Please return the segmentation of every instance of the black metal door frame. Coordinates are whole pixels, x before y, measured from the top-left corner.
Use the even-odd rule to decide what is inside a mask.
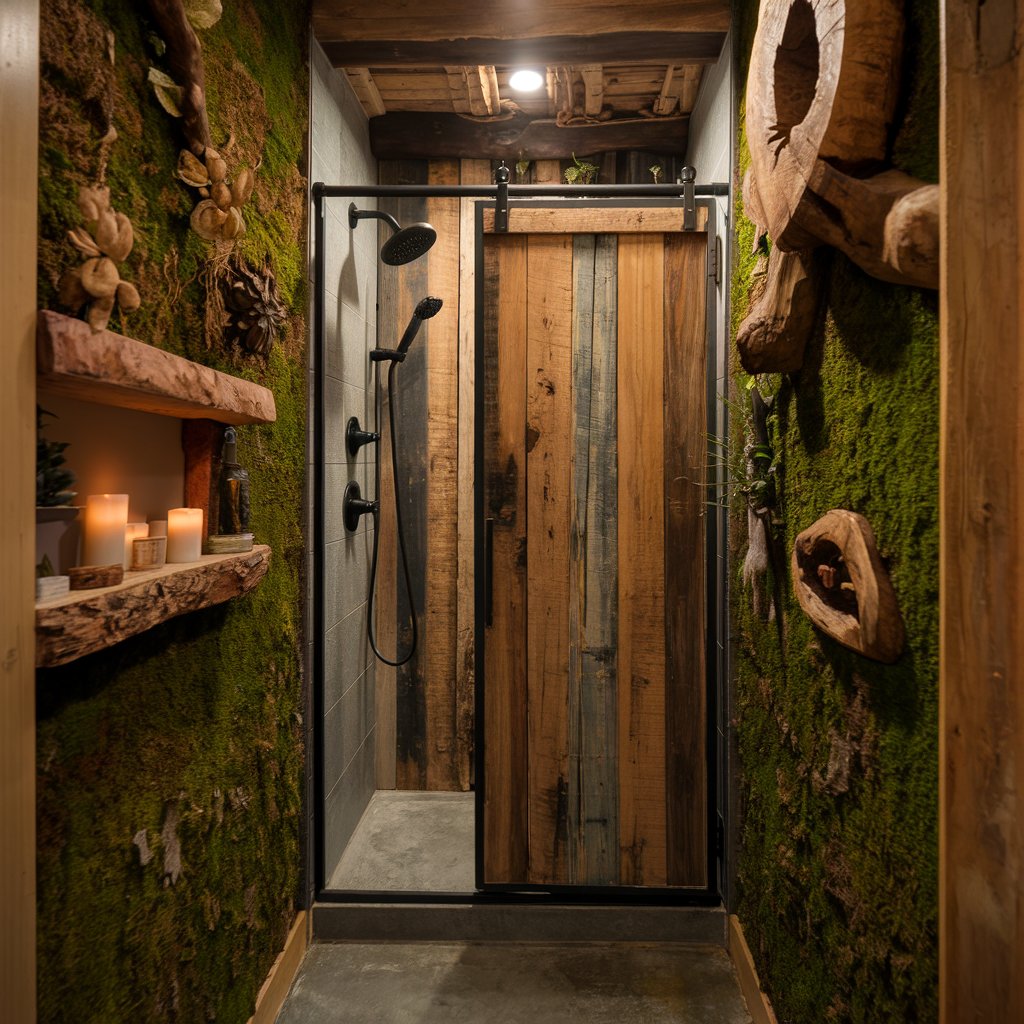
[[[325,464],[326,412],[324,405],[325,336],[324,320],[327,225],[325,201],[336,198],[478,198],[476,213],[477,297],[475,335],[476,378],[474,440],[475,673],[476,863],[478,885],[482,877],[483,838],[484,604],[487,586],[484,577],[483,410],[482,267],[483,210],[494,209],[499,226],[511,203],[542,206],[557,198],[562,208],[594,206],[594,200],[613,199],[616,207],[681,205],[687,228],[692,226],[695,206],[707,209],[707,402],[709,435],[714,434],[717,397],[715,373],[717,351],[715,306],[716,256],[716,207],[713,196],[729,196],[729,184],[694,185],[692,173],[686,183],[660,185],[520,186],[499,183],[491,186],[333,185],[317,182],[311,186],[313,244],[313,530],[311,699],[312,711],[312,801],[306,858],[318,902],[487,903],[536,903],[546,896],[558,904],[568,902],[714,906],[721,902],[715,865],[723,855],[720,798],[722,789],[717,770],[715,717],[725,683],[725,641],[717,624],[724,622],[725,585],[716,558],[718,535],[728,527],[725,509],[708,518],[706,537],[707,577],[707,637],[708,885],[705,889],[608,886],[489,886],[471,893],[327,890],[324,835],[326,794],[324,784],[324,698]],[[723,485],[713,459],[708,458],[709,494],[719,496]]]

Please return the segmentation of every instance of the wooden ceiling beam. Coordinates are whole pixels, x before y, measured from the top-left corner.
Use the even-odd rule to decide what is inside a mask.
[[[666,71],[659,97],[655,101],[653,105],[653,114],[660,116],[667,116],[672,114],[679,103],[678,88],[673,91],[673,82],[677,74],[682,71],[680,67],[669,65]]]
[[[614,32],[590,36],[568,35],[529,39],[503,40],[475,37],[440,40],[391,39],[385,40],[322,40],[322,47],[334,67],[398,66],[485,66],[614,64],[628,54],[630,61],[669,64],[703,64],[717,62],[725,37],[725,32],[643,32]]]
[[[375,117],[383,115],[386,111],[385,104],[368,68],[352,68],[346,70],[347,77],[368,117]]]
[[[431,159],[440,158],[517,160],[521,153],[530,160],[569,159],[571,155],[629,150],[642,150],[670,156],[685,156],[688,126],[687,117],[638,120],[560,127],[550,120],[535,120],[528,115],[518,115],[507,120],[475,121],[459,115],[395,111],[369,121],[371,149],[376,159]]]
[[[555,36],[594,35],[617,32],[627,25],[650,32],[727,32],[730,22],[729,0],[546,0],[542,3],[483,4],[476,0],[434,0],[429,4],[411,4],[406,0],[377,0],[372,4],[351,0],[313,0],[313,24],[317,40],[375,41],[388,39],[407,42],[436,41],[477,37],[484,39],[525,39]],[[480,64],[496,62],[492,57],[473,62]],[[468,65],[470,60],[449,61]]]

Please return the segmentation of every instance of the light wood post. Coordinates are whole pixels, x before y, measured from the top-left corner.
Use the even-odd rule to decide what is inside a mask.
[[[943,39],[941,331],[940,794],[940,999],[943,1024],[1007,1024],[1024,1020],[1024,624],[1021,607],[1024,596],[1024,350],[1024,60],[1020,48],[1024,22],[1023,0],[943,0]]]
[[[0,641],[0,863],[0,903],[4,918],[0,934],[0,1005],[4,1019],[29,1023],[36,1018],[35,848],[34,563],[35,559],[34,496],[35,315],[36,280],[39,33],[39,0],[5,0],[0,6],[0,121],[4,137],[0,150],[0,219],[5,240],[0,248],[0,307],[4,312],[4,330],[0,345]]]

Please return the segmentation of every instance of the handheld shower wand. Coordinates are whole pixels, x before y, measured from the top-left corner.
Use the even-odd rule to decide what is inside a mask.
[[[395,381],[397,367],[405,358],[424,321],[435,316],[442,308],[443,300],[435,297],[426,297],[417,305],[397,348],[393,350],[377,348],[371,351],[370,357],[375,366],[375,426],[379,432],[381,416],[381,388],[379,364],[384,361],[390,362],[388,373],[388,410],[396,527],[408,602],[412,620],[412,632],[410,648],[404,656],[391,660],[381,653],[376,644],[373,613],[376,591],[379,539],[381,472],[381,458],[379,444],[376,450],[375,465],[375,501],[361,499],[359,485],[353,480],[346,489],[343,502],[343,516],[346,528],[351,532],[357,528],[360,517],[365,513],[373,516],[374,528],[367,615],[367,636],[375,656],[389,666],[398,667],[407,663],[414,655],[418,641],[417,618],[413,595],[402,521],[395,421]],[[357,422],[350,421],[348,435],[349,449],[379,438],[379,434],[359,431]]]
[[[403,358],[417,335],[424,320],[434,317],[440,310],[443,304],[443,299],[428,296],[419,302],[415,308],[405,331],[399,343],[397,351]]]

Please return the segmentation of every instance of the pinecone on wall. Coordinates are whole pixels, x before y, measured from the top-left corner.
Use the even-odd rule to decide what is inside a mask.
[[[225,330],[228,340],[238,343],[246,352],[266,357],[279,329],[287,315],[279,299],[275,277],[267,260],[262,269],[255,269],[243,259],[236,259],[231,262],[225,285],[225,307],[228,317]]]

